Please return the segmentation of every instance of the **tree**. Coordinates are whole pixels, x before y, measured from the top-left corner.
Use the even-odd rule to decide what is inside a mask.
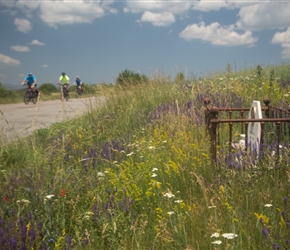
[[[127,69],[123,71],[122,71],[117,78],[116,83],[116,84],[123,85],[136,85],[141,83],[148,82],[148,78],[146,75],[138,73],[133,72],[135,71],[131,71]]]

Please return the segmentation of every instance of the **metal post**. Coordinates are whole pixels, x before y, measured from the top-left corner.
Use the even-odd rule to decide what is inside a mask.
[[[212,163],[214,168],[216,168],[217,164],[217,158],[216,160],[217,151],[216,153],[217,135],[217,123],[213,123],[212,120],[217,120],[218,118],[218,108],[214,107],[209,109],[210,115],[210,129],[211,143],[211,147]]]

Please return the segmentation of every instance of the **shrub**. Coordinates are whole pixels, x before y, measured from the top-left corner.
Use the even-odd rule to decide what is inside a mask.
[[[45,83],[41,85],[41,87],[40,85],[38,89],[47,94],[54,93],[58,92],[57,87],[53,84],[49,83]]]
[[[138,73],[133,72],[135,71],[131,71],[127,69],[123,71],[122,71],[117,78],[116,83],[116,84],[123,85],[135,85],[139,84],[143,82],[148,82],[148,78],[146,75]]]
[[[11,97],[15,96],[15,92],[11,90],[7,90],[2,84],[0,81],[0,97],[2,98],[7,97]]]

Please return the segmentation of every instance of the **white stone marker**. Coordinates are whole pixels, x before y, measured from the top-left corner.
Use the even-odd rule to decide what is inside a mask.
[[[248,136],[248,145],[250,146],[250,150],[256,149],[258,153],[259,149],[261,136],[261,126],[260,122],[250,122],[248,126],[247,134]],[[262,119],[262,111],[260,101],[253,101],[252,104],[249,114],[248,119]]]

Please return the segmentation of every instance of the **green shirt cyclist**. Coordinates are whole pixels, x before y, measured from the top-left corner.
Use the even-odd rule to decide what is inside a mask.
[[[58,84],[63,86],[64,85],[69,85],[69,78],[65,73],[64,71],[59,78]]]

